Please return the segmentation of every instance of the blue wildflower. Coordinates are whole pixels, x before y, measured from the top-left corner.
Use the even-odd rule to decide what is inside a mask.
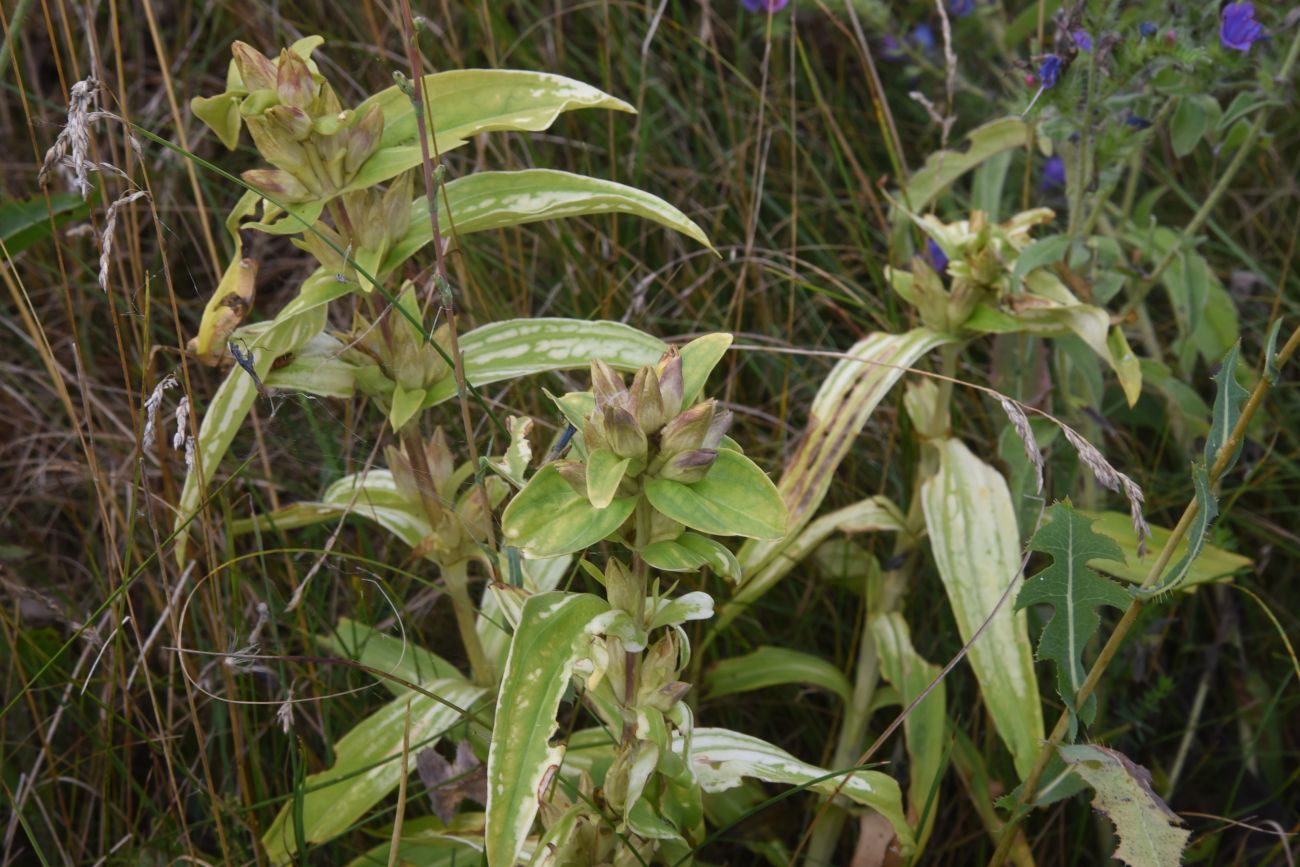
[[[775,13],[780,11],[788,4],[789,0],[742,0],[743,5],[748,12],[755,13],[763,12],[766,13]]]
[[[880,41],[881,55],[884,60],[888,62],[896,62],[904,60],[905,54],[901,45],[897,38],[891,35],[885,35]]]
[[[1144,39],[1150,38],[1156,35],[1158,29],[1156,24],[1154,22],[1144,21],[1139,26],[1140,36]]]
[[[1042,190],[1046,191],[1064,187],[1066,183],[1066,171],[1063,159],[1059,156],[1052,156],[1045,163],[1041,175],[1040,186]]]
[[[922,23],[917,26],[912,32],[912,38],[921,50],[927,52],[933,50],[936,45],[936,41],[933,31],[929,25]]]
[[[948,5],[949,14],[959,17],[966,17],[973,13],[974,7],[974,0],[949,0]]]
[[[1039,77],[1042,88],[1051,88],[1058,82],[1063,66],[1061,58],[1054,54],[1048,54],[1044,58],[1039,68]]]
[[[1093,42],[1090,35],[1087,31],[1080,28],[1073,30],[1070,34],[1071,38],[1078,49],[1086,53],[1091,53],[1093,46]]]
[[[1250,2],[1229,3],[1222,11],[1220,38],[1223,47],[1247,53],[1254,42],[1264,37],[1264,27],[1255,20],[1254,4]]]
[[[1144,130],[1152,127],[1152,121],[1148,119],[1130,113],[1125,119],[1126,125],[1137,130]]]
[[[949,259],[940,246],[931,238],[927,237],[924,258],[934,271],[938,273],[943,273],[946,269],[949,263]]]

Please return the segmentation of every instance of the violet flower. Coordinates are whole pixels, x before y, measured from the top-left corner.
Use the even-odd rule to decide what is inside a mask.
[[[1040,188],[1045,191],[1061,188],[1066,185],[1066,171],[1063,159],[1059,156],[1052,156],[1044,163],[1040,181]]]
[[[949,259],[940,246],[935,242],[933,238],[927,237],[924,257],[926,261],[936,273],[940,274],[944,273],[949,263]]]
[[[1048,54],[1044,58],[1039,68],[1039,77],[1041,85],[1044,89],[1054,87],[1059,79],[1063,66],[1061,58],[1054,54]]]
[[[1154,22],[1144,21],[1139,26],[1139,32],[1142,39],[1147,39],[1156,35],[1158,29],[1156,24]]]
[[[1091,53],[1093,46],[1093,41],[1090,35],[1087,31],[1080,28],[1073,30],[1070,34],[1071,38],[1078,49],[1086,53]]]
[[[966,17],[972,14],[974,7],[974,0],[949,0],[948,5],[948,13],[957,17]]]
[[[1225,47],[1247,53],[1254,42],[1264,37],[1264,27],[1255,20],[1255,10],[1253,2],[1237,2],[1226,5],[1222,12],[1220,35],[1221,44]]]
[[[937,45],[933,30],[928,24],[923,23],[916,26],[912,32],[912,39],[919,48],[924,52],[932,51]]]
[[[752,13],[775,13],[780,11],[788,5],[789,0],[742,0],[742,4],[746,10]]]

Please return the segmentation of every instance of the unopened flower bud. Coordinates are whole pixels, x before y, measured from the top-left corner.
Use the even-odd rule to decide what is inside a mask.
[[[301,180],[313,176],[306,150],[303,144],[298,141],[279,123],[270,119],[269,112],[260,116],[248,117],[245,122],[256,147],[261,155],[274,166],[292,174]]]
[[[666,713],[679,703],[692,686],[688,682],[674,681],[646,695],[640,703],[641,704]]]
[[[716,449],[699,449],[680,453],[668,460],[658,474],[660,478],[685,484],[692,484],[703,479],[715,461],[718,453]]]
[[[667,456],[702,447],[715,415],[716,403],[711,400],[698,404],[679,414],[668,423],[662,430],[660,438],[660,453]]]
[[[630,412],[618,406],[608,406],[603,410],[602,419],[603,432],[611,450],[621,458],[642,458],[646,456],[648,447],[648,440],[636,419]]]
[[[649,434],[657,432],[663,425],[666,420],[660,389],[659,379],[654,367],[646,366],[637,371],[629,391],[630,408],[633,412],[643,432]]]
[[[232,44],[232,52],[236,68],[246,90],[250,92],[259,90],[276,88],[277,72],[275,64],[269,59],[247,43],[237,41]]]
[[[617,558],[611,558],[607,563],[605,571],[606,594],[611,606],[638,617],[644,605],[644,589],[633,573]]]
[[[285,139],[295,142],[302,142],[312,132],[312,122],[305,110],[287,105],[276,105],[268,109],[264,115],[269,133],[276,138]]]
[[[684,386],[682,362],[680,354],[676,348],[670,348],[659,361],[657,368],[662,403],[665,420],[672,420],[680,414],[684,397]]]
[[[276,78],[276,90],[282,104],[302,109],[310,108],[316,95],[316,86],[309,68],[302,56],[287,48],[281,51]]]
[[[595,397],[597,411],[611,404],[623,406],[627,399],[627,391],[621,376],[616,372],[605,362],[599,359],[594,359],[591,363],[592,389]]]
[[[313,193],[303,182],[289,172],[278,169],[254,169],[242,172],[242,178],[251,186],[261,192],[267,193],[286,203],[294,203],[306,201],[313,198]]]
[[[565,481],[571,486],[578,495],[584,498],[588,498],[588,492],[585,465],[580,462],[574,461],[557,460],[551,464]]]
[[[715,411],[702,444],[705,449],[715,449],[719,447],[722,439],[730,428],[733,418],[733,413],[729,410]]]
[[[384,126],[383,112],[378,105],[371,105],[347,132],[343,169],[346,176],[351,177],[370,156],[378,149]]]

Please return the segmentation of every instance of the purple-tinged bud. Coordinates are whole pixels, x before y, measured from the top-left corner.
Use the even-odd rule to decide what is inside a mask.
[[[659,472],[660,478],[685,484],[692,484],[701,480],[705,477],[716,459],[718,453],[716,449],[708,448],[684,452],[676,455],[667,461]]]
[[[312,121],[304,110],[283,104],[270,107],[263,115],[266,121],[268,130],[273,136],[299,142],[303,141],[312,132]]]
[[[639,698],[643,699],[676,680],[680,668],[681,656],[678,636],[674,630],[667,630],[662,637],[647,649],[643,658],[640,681],[640,694]]]
[[[435,492],[445,500],[450,500],[454,492],[453,476],[455,469],[455,461],[444,429],[438,426],[425,445],[426,458]]]
[[[273,62],[250,45],[241,41],[235,41],[232,46],[232,52],[237,70],[246,90],[250,92],[260,90],[276,88],[277,70]]]
[[[646,366],[637,371],[629,391],[629,407],[636,417],[643,432],[649,434],[659,431],[666,421],[658,376],[653,366]]]
[[[641,617],[644,606],[644,589],[633,573],[617,558],[610,558],[604,573],[607,597],[612,608],[624,611],[636,618]]]
[[[346,175],[350,178],[370,156],[378,149],[384,126],[383,112],[378,105],[372,105],[354,124],[347,133],[346,150],[343,167]]]
[[[647,454],[648,440],[636,419],[629,411],[618,406],[607,406],[603,411],[602,421],[604,434],[610,449],[621,458],[644,458]]]
[[[660,384],[660,391],[665,419],[672,420],[680,414],[684,397],[684,386],[682,360],[677,348],[670,348],[659,361],[657,371]]]
[[[305,110],[311,106],[316,96],[316,86],[311,72],[304,59],[294,51],[286,48],[281,52],[276,77],[276,87],[281,103]]]
[[[691,688],[691,684],[680,681],[675,681],[669,683],[645,696],[641,704],[664,713],[671,711],[682,699]]]
[[[627,399],[627,391],[621,376],[616,372],[604,361],[600,359],[592,359],[591,366],[592,388],[596,403],[597,410],[602,410],[609,405],[625,406]]]
[[[710,400],[698,404],[679,414],[663,428],[660,437],[660,453],[669,456],[703,446],[715,417],[716,401]]]
[[[242,179],[260,192],[267,193],[285,203],[294,203],[306,201],[314,197],[312,191],[300,180],[289,172],[278,169],[256,169],[243,172]]]
[[[703,441],[703,447],[707,449],[714,449],[718,448],[723,437],[730,428],[733,418],[732,412],[728,410],[723,410],[715,413]]]
[[[248,117],[245,123],[257,149],[263,158],[274,166],[300,177],[311,175],[311,168],[307,152],[303,144],[297,141],[277,123],[265,115],[254,117]]]

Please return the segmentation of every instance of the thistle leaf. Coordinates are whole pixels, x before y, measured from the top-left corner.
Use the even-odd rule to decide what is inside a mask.
[[[1056,664],[1060,695],[1068,708],[1089,724],[1095,712],[1095,700],[1091,696],[1081,709],[1076,707],[1075,697],[1086,676],[1082,659],[1084,648],[1099,626],[1098,607],[1105,605],[1121,609],[1128,605],[1130,597],[1118,584],[1089,568],[1087,562],[1093,559],[1123,560],[1123,555],[1115,541],[1092,531],[1092,520],[1079,515],[1066,501],[1052,507],[1048,522],[1036,533],[1030,543],[1030,550],[1051,555],[1053,562],[1027,581],[1016,599],[1016,610],[1040,603],[1051,605],[1055,612],[1040,636],[1036,655],[1039,660],[1050,660]]]

